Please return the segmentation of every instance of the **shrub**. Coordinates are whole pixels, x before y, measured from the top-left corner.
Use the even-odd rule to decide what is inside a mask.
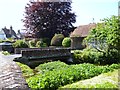
[[[50,39],[48,38],[42,38],[42,41],[48,45],[46,46],[50,46]]]
[[[97,50],[89,48],[84,49],[83,51],[79,50],[81,51],[75,51],[73,55],[74,61],[76,63],[88,63],[99,64],[103,63],[104,59],[103,57],[103,53],[97,51]]]
[[[2,54],[6,55],[10,55],[11,54],[7,51],[2,51]]]
[[[85,88],[81,90],[86,90],[86,88],[90,88],[87,90],[94,90],[96,88],[102,88],[99,90],[107,90],[109,88],[111,90],[119,90],[117,89],[118,87],[118,81],[119,83],[118,78],[118,70],[119,69],[115,70],[112,72],[105,73],[98,76],[94,78],[92,78],[88,80],[84,80],[80,81],[70,84],[66,85],[62,87],[58,87],[60,88],[57,90],[65,90],[65,88],[77,88],[74,90],[78,90],[80,88]]]
[[[120,50],[115,49],[111,49],[107,51],[104,53],[105,62],[104,60],[104,62],[108,64],[116,63],[120,63]]]
[[[16,42],[12,44],[14,46],[12,47],[19,48],[28,48],[28,44],[23,40],[17,40]]]
[[[62,34],[55,34],[52,39],[51,41],[51,45],[54,46],[62,46],[62,42],[64,38],[64,35]]]
[[[62,42],[62,46],[66,47],[70,47],[71,45],[71,41],[70,37],[65,37],[67,38],[64,38]]]
[[[102,73],[106,73],[107,72],[112,71],[114,70],[114,66],[113,68],[110,68],[110,66],[98,66],[91,64],[87,64],[83,63],[85,64],[73,65],[68,65],[68,66],[63,64],[63,65],[62,67],[62,63],[53,62],[53,63],[42,65],[38,66],[40,67],[39,70],[41,70],[42,73],[39,74],[29,78],[27,80],[29,87],[36,89],[47,90],[56,90],[58,87],[63,86],[67,84],[68,84],[81,80],[90,78],[98,75]],[[55,65],[56,64],[58,65]],[[52,65],[54,66],[51,66]]]
[[[6,42],[11,43],[15,42],[14,41],[13,39],[7,38],[9,39],[5,40],[0,39],[0,43]]]
[[[48,45],[42,41],[37,41],[36,46],[36,47],[40,48],[41,47],[46,47]]]
[[[4,40],[0,39],[0,43],[4,42],[2,41]]]
[[[29,43],[29,47],[31,48],[36,46],[36,40],[30,40]]]
[[[120,64],[113,64],[109,66],[109,67],[113,69],[113,68],[116,69],[120,68]]]
[[[61,69],[67,67],[68,65],[62,62],[58,61],[53,61],[55,62],[52,62],[41,64],[37,67],[35,69],[36,72],[41,73],[42,72],[43,73],[48,71],[52,71],[56,69],[57,71],[57,69]]]
[[[31,68],[24,64],[17,62],[17,63],[20,67],[22,71],[23,75],[24,78],[28,78],[34,75],[34,72]]]
[[[93,48],[85,48],[85,49],[77,51],[74,51],[73,56],[74,60],[73,58],[74,63],[88,63],[101,64],[101,65],[104,64],[108,64],[119,63],[120,61],[119,56],[120,58],[120,53],[116,52],[118,51],[114,49],[115,50],[111,50],[108,52],[100,52],[97,50]]]

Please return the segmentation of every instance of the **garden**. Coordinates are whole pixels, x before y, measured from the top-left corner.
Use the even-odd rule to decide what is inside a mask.
[[[101,21],[103,22],[97,23],[95,28],[90,30],[90,31],[86,38],[84,38],[83,43],[85,47],[84,49],[80,50],[71,50],[72,56],[72,62],[70,63],[66,63],[59,60],[46,62],[43,63],[33,69],[32,69],[28,66],[19,62],[16,63],[21,67],[22,74],[31,89],[36,90],[55,90],[70,89],[75,89],[77,90],[81,88],[84,89],[88,88],[91,89],[95,88],[102,89],[118,90],[120,81],[119,77],[120,71],[120,22],[119,24],[120,17],[118,16],[111,16],[110,18],[106,18]],[[71,43],[71,39],[69,35],[73,30],[74,28],[72,24],[76,21],[75,18],[75,14],[70,12],[71,11],[70,6],[71,2],[67,2],[63,4],[61,3],[48,3],[30,2],[26,8],[25,18],[23,21],[28,31],[32,30],[28,33],[33,32],[30,34],[34,37],[32,38],[25,38],[21,40],[16,40],[12,42],[11,42],[14,49],[17,48],[42,48],[55,47],[53,48],[60,47],[69,47],[70,49]],[[11,53],[4,51],[3,54],[8,55]],[[4,41],[0,40],[0,42],[7,42],[5,41]],[[39,12],[44,12],[42,13]]]
[[[64,62],[59,61],[49,62],[41,64],[33,69],[32,69],[26,65],[23,64],[18,62],[17,63],[21,68],[23,75],[23,76],[31,89],[36,90],[59,90],[69,88],[73,88],[77,89],[81,88],[85,89],[86,88],[103,88],[101,89],[108,88],[114,90],[118,90],[119,86],[118,83],[120,83],[119,77],[120,69],[120,36],[118,18],[120,17],[112,16],[113,17],[104,19],[104,23],[98,23],[95,29],[92,29],[87,37],[84,39],[83,44],[86,44],[86,48],[82,50],[71,50],[73,62],[68,64]],[[37,41],[33,40],[29,41],[23,40],[18,40],[12,44],[14,45],[12,46],[20,48],[22,47],[27,48],[35,48],[45,47],[48,45],[42,41],[41,45],[41,41]],[[69,47],[71,42],[69,37],[63,38],[65,37],[61,34],[55,34],[51,41],[51,46],[55,46],[59,47],[60,46],[65,47]],[[10,53],[4,52],[4,54],[8,54]]]

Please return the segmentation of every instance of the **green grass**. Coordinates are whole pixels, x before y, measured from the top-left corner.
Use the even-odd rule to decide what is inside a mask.
[[[34,76],[34,70],[27,66],[27,65],[17,62],[16,62],[20,67],[24,78],[28,78],[32,76]]]
[[[102,74],[98,76],[94,77],[90,79],[82,80],[75,83],[64,86],[59,88],[58,90],[61,90],[65,88],[77,88],[75,89],[80,88],[114,88],[114,89],[115,90],[115,88],[119,88],[118,87],[118,82],[120,82],[120,80],[118,80],[118,71],[120,71],[120,70],[115,70],[112,72],[110,72]]]

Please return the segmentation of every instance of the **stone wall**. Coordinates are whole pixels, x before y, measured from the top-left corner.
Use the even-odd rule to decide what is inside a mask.
[[[20,62],[27,65],[31,68],[34,68],[40,64],[46,62],[60,60],[64,62],[68,62],[69,58],[71,58],[71,49],[69,48],[41,48],[35,49],[37,48],[34,48],[30,49],[22,50],[22,57],[16,58],[15,57],[14,61],[19,62]]]
[[[7,51],[11,53],[15,52],[14,51],[14,47],[13,49],[12,45],[2,45],[4,46],[0,45],[0,51]]]
[[[86,47],[82,45],[82,44],[84,37],[71,37],[71,49],[82,49]]]
[[[71,53],[69,48],[41,48],[37,49],[32,49],[22,50],[22,57],[40,57],[45,56],[43,57],[48,57],[61,56],[70,55]]]

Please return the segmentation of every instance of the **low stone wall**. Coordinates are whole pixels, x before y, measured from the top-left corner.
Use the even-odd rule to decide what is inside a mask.
[[[31,48],[14,48],[14,53],[17,54],[21,54],[22,52],[22,50],[26,50]]]
[[[14,53],[14,48],[10,45],[4,45],[2,46],[1,44],[0,49],[0,51],[7,51],[11,53]]]
[[[51,48],[40,48],[38,49],[34,49],[22,50],[22,57],[42,57],[43,56],[47,58],[48,57],[61,56],[65,56],[66,54],[66,56],[71,54],[70,49],[68,48],[53,48],[55,49]]]
[[[17,54],[22,54],[22,50],[37,50],[46,49],[50,49],[48,48],[54,49],[56,47],[47,47],[43,48],[14,48],[14,53]]]
[[[35,68],[37,66],[41,63],[47,62],[50,61],[60,60],[64,62],[68,62],[69,58],[71,58],[71,49],[69,48],[36,48],[32,49],[28,49],[20,51],[22,52],[22,57],[16,58],[15,57],[14,61],[23,63],[27,65],[31,68]]]

